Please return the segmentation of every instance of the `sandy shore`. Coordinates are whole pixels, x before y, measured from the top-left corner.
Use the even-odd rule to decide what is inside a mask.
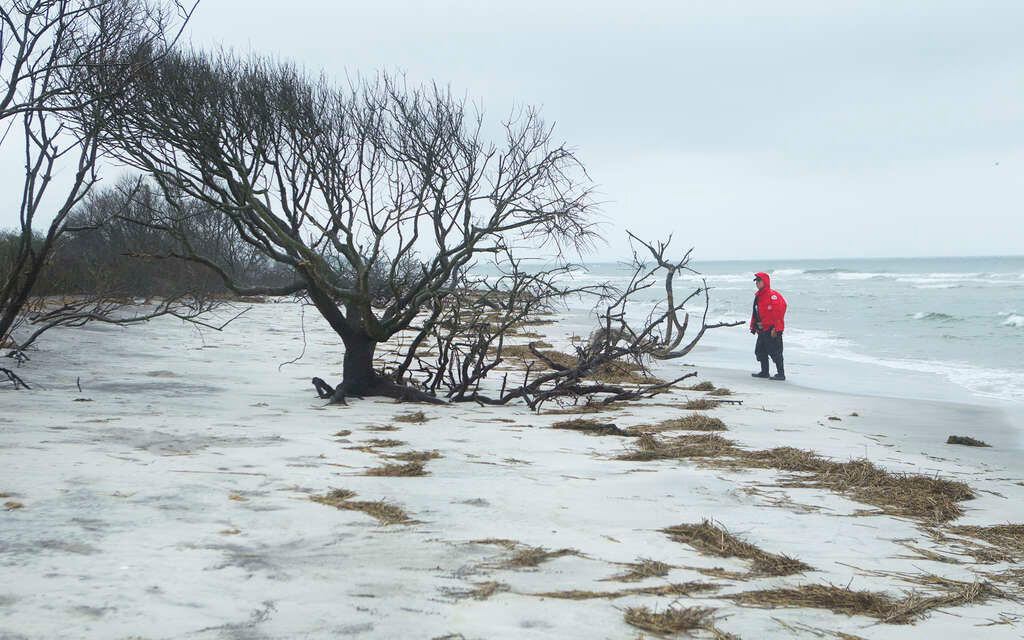
[[[839,394],[750,378],[745,371],[700,368],[700,379],[731,390],[739,404],[703,411],[728,427],[719,434],[746,451],[792,446],[840,462],[862,457],[887,470],[966,482],[976,497],[959,503],[964,515],[942,523],[890,512],[827,486],[794,486],[792,472],[699,459],[620,460],[638,447],[635,436],[596,436],[549,427],[574,416],[470,405],[425,408],[372,399],[326,408],[308,384],[314,374],[333,381],[341,368],[339,343],[309,310],[302,320],[297,305],[259,304],[223,333],[205,332],[164,320],[128,330],[97,326],[52,333],[23,372],[35,391],[0,391],[0,491],[7,508],[0,512],[0,638],[629,638],[652,635],[624,621],[630,606],[657,612],[686,607],[711,607],[716,630],[743,638],[1020,638],[1024,625],[1020,574],[1005,574],[1019,558],[981,553],[951,527],[1024,522],[1024,465],[1020,463],[1021,431],[1001,409],[951,403]],[[887,594],[894,601],[951,593],[934,576],[986,588],[973,602],[929,607],[910,625],[812,607],[764,608],[736,594],[823,584]],[[811,568],[779,577],[753,571],[750,559],[717,556],[661,530],[708,519],[769,554],[791,556]],[[683,390],[653,401],[581,417],[636,430],[695,413],[680,406],[707,393]],[[389,455],[435,451],[421,477],[366,476],[372,468],[405,462]],[[614,580],[644,558],[666,564],[660,575],[633,582]],[[409,521],[384,525],[372,515],[374,500],[402,508]],[[943,444],[949,434],[972,435],[995,446],[981,449]],[[314,500],[336,488],[355,492],[328,505]],[[557,347],[572,329],[558,324],[546,328]],[[616,592],[613,597],[564,597],[566,592]],[[655,435],[664,442],[686,433],[668,430]],[[279,368],[303,352],[302,321],[307,333],[304,358]],[[420,409],[426,421],[402,421]],[[709,624],[694,637],[713,637]]]

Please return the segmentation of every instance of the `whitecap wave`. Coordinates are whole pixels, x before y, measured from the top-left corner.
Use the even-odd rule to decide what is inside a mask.
[[[958,283],[932,283],[928,284],[919,284],[915,285],[915,289],[952,289],[963,288],[963,285]]]
[[[809,351],[824,357],[885,367],[892,369],[938,375],[978,396],[1013,402],[1024,402],[1024,371],[982,367],[967,363],[926,360],[877,357],[864,354],[858,351],[853,343],[831,332],[812,330],[789,329],[786,333],[791,338],[787,346]],[[1024,327],[1024,316],[1009,316],[1019,318]]]
[[[810,269],[803,271],[804,274],[809,275],[828,275],[840,273],[858,273],[854,270],[838,268],[822,268],[820,269]]]
[[[880,272],[863,272],[844,271],[833,274],[839,280],[850,281],[873,280],[891,279],[899,277],[900,274]]]
[[[1024,327],[1024,316],[1015,314],[1009,314],[1000,325],[1004,326],[1020,328]]]
[[[949,314],[938,312],[917,312],[911,315],[911,318],[915,320],[940,321],[949,321],[958,320],[958,318]]]

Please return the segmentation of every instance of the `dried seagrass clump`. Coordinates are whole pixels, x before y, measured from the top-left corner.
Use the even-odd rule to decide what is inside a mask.
[[[579,551],[572,549],[565,549],[551,550],[541,547],[534,547],[528,546],[519,549],[509,558],[505,562],[503,566],[510,568],[529,568],[537,566],[552,559],[569,555],[579,555]]]
[[[646,631],[659,634],[673,634],[708,628],[712,623],[714,609],[701,607],[691,607],[671,606],[660,612],[656,612],[645,606],[639,607],[630,607],[625,610],[624,617],[626,623]]]
[[[620,436],[628,436],[632,434],[621,429],[616,424],[589,419],[576,418],[574,419],[555,422],[550,426],[554,429],[569,430],[577,431],[592,435],[605,436],[609,435]]]
[[[658,433],[677,430],[704,431],[723,431],[727,430],[725,423],[720,419],[700,413],[695,413],[681,417],[668,419],[652,425],[638,425],[629,427],[628,432],[633,434],[648,433]]]
[[[381,501],[354,501],[355,493],[344,489],[334,489],[326,494],[318,496],[309,496],[312,501],[334,507],[340,510],[359,511],[376,518],[383,525],[399,524],[408,524],[413,522],[405,511],[396,505]]]
[[[931,523],[947,522],[963,515],[963,510],[959,503],[973,498],[975,494],[966,483],[922,474],[890,472],[862,458],[839,463],[810,451],[787,447],[751,451],[740,448],[737,444],[714,433],[657,438],[648,432],[637,439],[636,448],[618,456],[619,460],[640,461],[667,459],[695,459],[705,465],[734,469],[767,468],[794,473],[784,486],[825,488],[847,496],[853,500],[872,505],[887,514],[913,518]]]
[[[644,587],[637,587],[607,591],[572,590],[536,593],[530,594],[539,597],[577,600],[600,599],[616,599],[624,597],[638,595],[671,596],[680,597],[718,589],[721,585],[701,582],[687,582],[685,583],[673,583]]]
[[[888,624],[910,624],[926,616],[935,609],[982,602],[994,598],[1002,598],[1007,596],[987,582],[962,582],[934,576],[920,576],[920,585],[939,590],[937,594],[929,595],[913,592],[897,598],[885,593],[859,590],[831,585],[803,585],[796,587],[770,589],[742,592],[725,596],[741,604],[774,608],[781,607],[816,608],[850,616],[859,615],[871,617]]]
[[[784,576],[811,570],[810,566],[801,561],[786,555],[770,553],[729,533],[726,529],[708,520],[704,520],[698,524],[681,524],[661,530],[674,541],[684,543],[703,553],[719,557],[732,557],[751,561],[751,574],[771,576]]]
[[[396,415],[393,419],[396,422],[415,424],[422,424],[429,420],[429,419],[423,411],[416,411],[408,413]]]
[[[664,562],[643,558],[635,563],[628,564],[628,570],[604,580],[608,581],[631,582],[636,582],[655,577],[662,577],[667,576],[672,568],[672,566]]]
[[[689,410],[695,410],[699,411],[710,410],[718,407],[720,403],[718,401],[705,398],[696,398],[688,401],[682,405],[682,408]]]
[[[367,470],[364,474],[369,476],[392,477],[411,477],[428,475],[423,463],[418,461],[401,464],[387,464]]]

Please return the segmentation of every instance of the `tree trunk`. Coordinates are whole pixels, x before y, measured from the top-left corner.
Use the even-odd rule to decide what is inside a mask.
[[[381,375],[374,369],[373,360],[377,342],[369,337],[358,323],[360,309],[354,305],[348,306],[344,315],[331,297],[317,286],[313,280],[308,280],[307,292],[317,308],[342,340],[345,346],[342,381],[334,390],[317,377],[312,380],[321,398],[329,391],[331,404],[345,404],[346,397],[384,396],[403,401],[446,404],[445,401],[425,392],[395,382]]]
[[[26,303],[37,280],[44,263],[41,259],[31,260],[27,274],[15,273],[10,274],[12,286],[8,297],[0,302],[5,304],[0,315],[0,345],[8,338],[15,348],[19,348],[12,335],[12,331],[18,317]]]
[[[356,333],[343,338],[345,349],[343,364],[343,380],[334,390],[330,400],[330,404],[345,404],[346,397],[382,396],[394,398],[400,401],[421,402],[445,404],[443,400],[419,390],[396,383],[379,374],[374,368],[373,359],[377,343],[364,334]]]
[[[373,357],[377,343],[365,335],[359,334],[343,338],[345,349],[343,364],[343,380],[337,387],[332,398],[332,403],[343,403],[346,396],[357,396],[372,395],[374,389],[380,381],[380,377],[373,367]]]

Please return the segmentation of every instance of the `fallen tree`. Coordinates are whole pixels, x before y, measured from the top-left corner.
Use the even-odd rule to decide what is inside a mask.
[[[675,263],[667,260],[671,238],[653,250],[655,261],[649,264],[641,253],[635,253],[632,264],[622,268],[628,275],[624,287],[607,285],[575,287],[559,284],[571,277],[571,267],[524,273],[519,262],[509,255],[501,277],[465,279],[460,288],[464,293],[449,297],[436,313],[426,317],[402,355],[403,359],[395,374],[400,378],[410,373],[413,361],[418,377],[410,376],[408,381],[435,395],[440,390],[449,401],[501,405],[520,399],[536,410],[545,402],[584,398],[601,404],[652,397],[697,374],[689,371],[666,381],[654,377],[648,368],[653,361],[678,357],[691,351],[708,329],[732,326],[743,323],[707,323],[709,288],[703,279],[693,292],[679,300],[675,296],[673,278],[682,270],[699,275],[688,267],[691,251]],[[595,327],[588,339],[574,347],[574,353],[545,352],[534,343],[509,346],[508,339],[539,314],[548,313],[570,296],[593,296],[596,300],[593,316]],[[660,276],[666,279],[667,297],[644,314],[630,313],[641,294],[655,286]],[[500,387],[484,387],[484,383],[511,355],[524,363],[523,372],[504,373]],[[700,295],[705,303],[699,329],[688,337],[689,317],[685,305]],[[633,239],[647,249],[654,245]],[[431,355],[421,357],[421,349]]]

